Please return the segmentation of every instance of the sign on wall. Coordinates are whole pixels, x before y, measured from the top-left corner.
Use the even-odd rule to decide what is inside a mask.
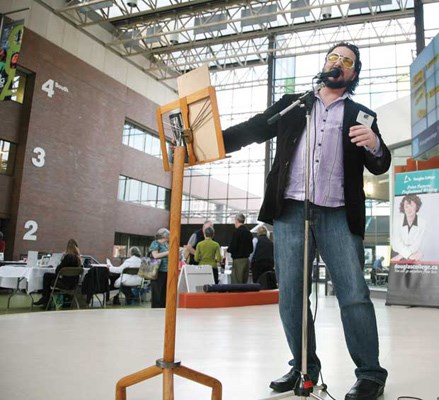
[[[439,202],[439,169],[429,170],[395,174],[395,189],[393,223],[391,235],[392,254],[389,275],[389,280],[386,304],[393,304],[419,306],[439,306],[439,249],[436,232],[439,222],[439,214],[436,209]]]
[[[411,110],[412,132],[412,155],[414,159],[439,144],[439,34],[431,42],[418,56],[414,62],[410,65],[411,87]]]
[[[24,27],[24,21],[16,21],[12,23],[4,24],[3,28],[0,34],[1,41],[0,42],[0,99],[1,101],[9,99],[13,93],[12,90],[12,86],[16,71],[21,45]]]

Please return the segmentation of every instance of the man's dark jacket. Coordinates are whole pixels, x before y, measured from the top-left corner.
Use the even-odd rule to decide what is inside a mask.
[[[254,142],[261,143],[275,137],[277,137],[276,152],[272,168],[267,177],[265,194],[258,220],[272,224],[274,219],[280,217],[283,209],[285,188],[286,188],[291,157],[306,124],[306,112],[305,108],[296,107],[284,115],[277,123],[270,125],[267,122],[269,118],[283,110],[297,100],[300,95],[285,95],[277,102],[263,113],[256,115],[247,121],[229,128],[223,131],[224,141],[226,152],[232,152]],[[343,136],[344,195],[348,224],[351,232],[364,238],[365,226],[365,196],[363,188],[363,171],[365,166],[374,176],[384,173],[390,168],[391,156],[379,133],[375,113],[366,107],[347,98],[345,104],[342,132]],[[374,117],[374,121],[371,128],[377,135],[381,143],[382,155],[377,158],[364,148],[354,145],[348,135],[350,126],[359,125],[356,120],[360,110]]]

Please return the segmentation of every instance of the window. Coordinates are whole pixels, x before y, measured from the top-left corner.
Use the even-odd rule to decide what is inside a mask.
[[[7,141],[0,140],[0,174],[7,175],[13,175],[16,150],[16,144]]]
[[[126,252],[127,253],[132,246],[138,247],[142,254],[143,255],[147,255],[147,251],[149,246],[154,239],[154,237],[150,236],[144,236],[131,234],[127,233],[115,232],[114,246],[125,248]],[[124,253],[120,257],[122,262],[123,257],[128,259],[129,255]]]
[[[168,210],[170,209],[170,190],[165,188],[123,176],[119,176],[118,200],[136,203],[156,208]]]
[[[122,143],[128,146],[158,158],[162,159],[162,156],[160,140],[158,136],[130,122],[126,121],[124,125]],[[170,151],[170,143],[168,142],[166,143],[168,155]]]
[[[11,86],[12,93],[11,100],[17,102],[21,104],[23,103],[25,89],[26,81],[26,75],[22,72],[19,70],[17,70]]]
[[[186,195],[182,195],[182,220],[186,223],[193,223],[193,221],[200,221],[211,220],[217,223],[233,223],[235,215],[243,209],[231,207],[225,204],[225,199],[210,199],[210,201]],[[247,214],[247,221],[249,216],[252,220],[251,214]]]

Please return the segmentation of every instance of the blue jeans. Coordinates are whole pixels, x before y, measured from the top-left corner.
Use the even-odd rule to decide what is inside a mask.
[[[355,373],[358,379],[368,379],[384,385],[388,372],[379,365],[379,349],[376,319],[373,305],[370,299],[370,293],[363,275],[364,253],[362,238],[351,233],[348,226],[344,207],[336,208],[329,208],[310,205],[311,217],[309,240],[309,294],[311,287],[311,265],[316,248],[325,262],[335,288],[340,310],[347,346],[352,359],[357,367]],[[302,321],[304,234],[304,202],[286,200],[282,216],[274,221],[274,244],[276,269],[279,285],[279,306],[281,318],[289,346],[294,358],[290,363],[294,369],[301,370],[302,345]],[[308,322],[307,371],[312,380],[318,380],[321,365],[316,353],[316,341],[309,299],[308,300]]]

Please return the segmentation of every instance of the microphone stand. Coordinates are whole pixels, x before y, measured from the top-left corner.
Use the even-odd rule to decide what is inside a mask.
[[[294,395],[303,398],[312,396],[314,399],[325,400],[312,392],[314,385],[307,372],[308,324],[308,284],[309,262],[309,233],[311,221],[309,187],[310,167],[310,117],[314,102],[314,88],[305,93],[289,106],[272,117],[267,121],[270,125],[277,121],[289,111],[298,106],[306,108],[306,137],[305,160],[305,189],[304,212],[304,251],[303,274],[302,324],[302,348],[301,371],[301,376],[293,389]],[[324,384],[318,388],[324,391],[328,387]],[[319,84],[316,89],[325,85]],[[277,400],[284,397],[276,397]]]
[[[271,125],[276,122],[284,115],[297,106],[304,107],[306,106],[307,102],[309,103],[310,101],[310,109],[307,109],[307,116],[310,112],[314,101],[314,89],[313,89],[306,92],[301,96],[294,102],[292,104],[273,116],[266,122],[270,125]],[[308,124],[308,119],[307,122]]]

